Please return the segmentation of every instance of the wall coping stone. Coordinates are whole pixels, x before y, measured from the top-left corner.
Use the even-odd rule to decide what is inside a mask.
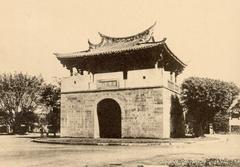
[[[149,86],[147,87],[142,87],[128,88],[124,88],[112,89],[96,90],[87,90],[77,91],[61,92],[61,94],[71,94],[80,93],[84,93],[99,92],[107,92],[112,91],[110,92],[115,91],[120,91],[131,90],[144,89],[148,89],[152,88],[150,89],[157,88],[164,88],[178,94],[180,94],[180,93],[174,90],[167,88],[169,87],[163,86]]]

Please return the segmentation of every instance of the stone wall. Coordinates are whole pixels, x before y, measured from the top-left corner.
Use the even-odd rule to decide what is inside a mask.
[[[154,88],[146,88],[132,89],[104,91],[81,92],[69,93],[65,93],[61,95],[61,136],[82,137],[99,137],[99,131],[97,113],[97,103],[104,99],[109,98],[115,100],[119,104],[121,109],[122,127],[122,137],[131,137],[162,138],[169,137],[170,131],[170,103],[169,98],[170,94],[171,94],[169,90],[163,87],[156,87]]]
[[[123,72],[115,72],[103,73],[93,74],[95,75],[89,74],[79,75],[63,78],[62,79],[61,84],[61,88],[62,92],[84,91],[95,90],[99,89],[98,88],[98,82],[101,81],[105,80],[106,81],[111,80],[109,81],[114,80],[118,82],[118,88],[125,88],[123,89],[132,88],[143,87],[162,86],[163,84],[162,76],[163,74],[163,69],[160,68],[156,69],[152,69],[136,70],[132,70],[127,72],[127,77],[125,80],[123,77]],[[164,72],[167,78],[167,75],[169,79],[170,73],[168,72]]]

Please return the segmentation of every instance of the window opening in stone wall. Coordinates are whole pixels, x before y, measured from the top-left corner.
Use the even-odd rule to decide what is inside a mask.
[[[126,75],[128,75],[127,71],[123,71],[123,79],[126,80],[128,76]]]
[[[170,72],[170,81],[174,82],[173,81],[173,74],[174,73]]]

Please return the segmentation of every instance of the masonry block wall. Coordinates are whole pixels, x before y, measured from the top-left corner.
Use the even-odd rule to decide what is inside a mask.
[[[124,138],[131,137],[135,138],[139,137],[148,138],[165,138],[169,137],[170,133],[170,100],[171,91],[163,87],[155,87],[151,88],[142,88],[134,89],[116,90],[112,90],[85,92],[63,93],[61,96],[61,136],[82,137],[90,137],[99,138],[99,128],[97,114],[97,105],[101,100],[108,99],[112,99],[116,101],[119,105],[121,109],[122,131],[122,137]]]

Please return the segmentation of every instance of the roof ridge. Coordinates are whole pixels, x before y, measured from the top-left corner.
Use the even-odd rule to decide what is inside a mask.
[[[156,24],[156,22],[153,22],[155,23],[148,28],[141,32],[134,35],[123,37],[113,37],[105,35],[99,32],[98,31],[99,36],[100,34],[101,40],[98,44],[94,44],[88,40],[89,47],[90,51],[91,49],[95,49],[106,45],[110,45],[122,42],[128,42],[140,40],[144,42],[149,41],[153,38],[153,29]]]
[[[98,34],[102,37],[114,39],[122,39],[134,37],[144,33],[145,32],[151,30],[155,27],[156,23],[156,20],[153,25],[152,25],[146,29],[136,34],[123,37],[115,37],[103,34],[104,33],[98,32]]]

